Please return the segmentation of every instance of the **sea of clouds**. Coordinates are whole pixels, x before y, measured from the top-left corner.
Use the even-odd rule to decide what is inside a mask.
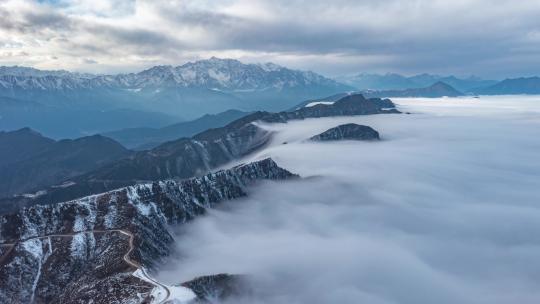
[[[274,141],[269,147],[243,161],[271,157],[280,165],[309,179],[286,182],[265,182],[252,189],[249,198],[230,202],[191,223],[178,228],[176,252],[159,272],[158,278],[170,283],[186,281],[198,276],[219,273],[248,274],[253,286],[252,293],[244,298],[232,299],[230,303],[453,303],[493,304],[498,303],[539,303],[540,299],[540,236],[540,97],[507,96],[451,99],[395,99],[400,109],[413,114],[379,115],[315,119],[263,126],[277,131]],[[368,125],[381,132],[381,142],[351,142],[314,143],[305,140],[331,127],[350,122]]]

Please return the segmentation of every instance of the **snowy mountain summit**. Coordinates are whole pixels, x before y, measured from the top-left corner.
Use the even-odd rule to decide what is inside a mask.
[[[23,67],[0,67],[0,96],[38,102],[46,106],[88,108],[101,110],[124,108],[165,113],[175,115],[185,119],[195,118],[204,114],[218,113],[231,109],[237,109],[246,111],[261,110],[283,110],[303,100],[322,97],[350,90],[352,88],[313,72],[294,70],[271,63],[257,64],[246,64],[237,60],[213,58],[188,63],[178,66],[160,65],[135,73],[108,75],[97,75],[76,73],[65,71],[47,71]]]
[[[245,64],[237,60],[214,58],[186,63],[176,67],[168,65],[155,66],[137,73],[110,75],[98,75],[75,73],[62,70],[56,71],[48,71],[25,67],[0,67],[0,88],[16,88],[24,84],[34,84],[25,88],[53,89],[55,90],[64,89],[114,87],[119,88],[140,89],[148,87],[182,87],[233,90],[266,90],[272,88],[279,89],[310,85],[341,86],[334,81],[312,72],[289,69],[272,63],[256,64]],[[34,78],[30,83],[26,78]]]
[[[330,85],[335,84],[333,81],[311,72],[305,72],[288,69],[272,63],[260,64],[245,64],[237,60],[227,59],[221,59],[213,57],[211,59],[187,63],[177,67],[170,67],[164,72],[163,67],[155,67],[137,74],[138,75],[150,75],[161,77],[162,79],[173,80],[176,85],[187,87],[204,87],[225,90],[266,90],[270,88],[281,89],[285,87],[293,87],[314,84],[323,84]],[[148,83],[140,83],[144,86]],[[160,72],[166,73],[159,75]],[[160,68],[159,72],[155,70]]]

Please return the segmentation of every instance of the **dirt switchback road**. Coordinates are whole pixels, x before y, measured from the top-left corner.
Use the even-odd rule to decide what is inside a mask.
[[[32,237],[20,240],[14,243],[6,243],[0,244],[0,247],[10,247],[3,255],[0,259],[0,265],[2,265],[9,255],[15,246],[19,243],[24,242],[35,239],[40,239],[40,240],[53,237],[71,238],[75,235],[83,233],[90,233],[95,234],[115,232],[120,233],[129,237],[129,247],[128,251],[124,254],[123,259],[126,263],[140,271],[145,280],[153,284],[158,288],[162,288],[166,293],[165,298],[156,303],[161,304],[165,303],[169,300],[171,293],[168,287],[160,283],[149,276],[144,268],[137,261],[131,260],[130,255],[134,249],[134,240],[135,236],[129,231],[121,229],[111,229],[109,230],[92,230],[82,231],[65,234],[52,234],[41,236]]]

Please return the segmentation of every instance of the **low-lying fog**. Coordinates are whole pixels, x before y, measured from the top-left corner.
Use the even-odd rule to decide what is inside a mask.
[[[401,111],[411,111],[411,115],[384,115],[315,119],[265,126],[278,131],[272,146],[246,159],[251,160],[270,156],[280,165],[305,177],[321,176],[301,181],[278,183],[266,182],[253,189],[249,198],[231,202],[182,228],[177,237],[177,254],[168,261],[157,277],[171,284],[185,281],[201,275],[220,273],[250,274],[254,285],[253,299],[234,299],[233,303],[476,303],[539,303],[540,299],[540,126],[540,97],[509,96],[453,99],[395,99]],[[336,125],[351,122],[369,125],[380,132],[382,140],[378,142],[355,142],[311,143],[304,140]]]

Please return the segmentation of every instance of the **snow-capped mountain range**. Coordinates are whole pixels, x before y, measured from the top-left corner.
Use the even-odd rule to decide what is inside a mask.
[[[202,88],[229,91],[249,91],[291,88],[302,86],[319,85],[341,87],[339,83],[315,73],[307,71],[292,70],[272,63],[258,64],[245,64],[237,60],[213,58],[189,63],[176,67],[168,65],[156,66],[137,73],[110,75],[99,75],[74,73],[62,70],[54,71],[39,70],[32,68],[15,66],[11,67],[0,67],[0,88],[5,89],[21,88],[26,89],[57,90],[89,89],[106,87],[111,88],[121,88],[134,90],[140,90],[145,88],[170,87]]]
[[[352,88],[312,72],[289,69],[272,63],[258,64],[245,64],[237,60],[213,58],[188,63],[178,66],[156,66],[137,73],[109,75],[98,75],[75,73],[64,71],[47,71],[24,67],[0,67],[0,97],[20,100],[26,107],[23,114],[11,105],[9,116],[17,118],[7,126],[3,126],[0,120],[0,128],[15,129],[29,126],[34,128],[39,127],[31,125],[17,125],[17,121],[33,121],[26,118],[29,101],[48,107],[55,107],[55,113],[69,109],[100,111],[123,109],[163,113],[183,119],[193,119],[206,114],[213,114],[232,109],[247,111],[260,110],[278,111],[286,109],[303,100],[323,97],[352,89]],[[106,129],[98,131],[110,131]]]

